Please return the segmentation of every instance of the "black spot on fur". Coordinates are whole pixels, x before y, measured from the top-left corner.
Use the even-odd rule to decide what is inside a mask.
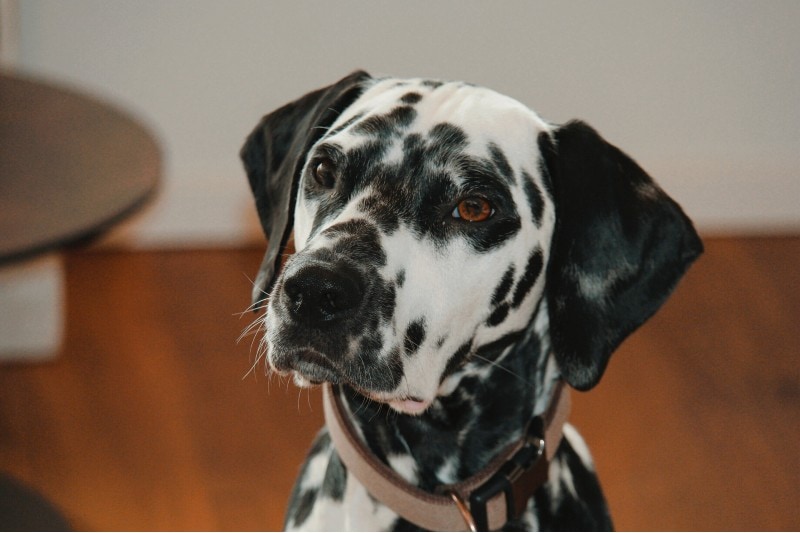
[[[425,323],[424,319],[420,319],[411,323],[408,327],[406,331],[404,346],[406,355],[411,355],[416,352],[425,339],[426,334]]]
[[[519,281],[515,289],[512,302],[512,306],[517,309],[530,291],[541,273],[543,266],[543,254],[541,248],[537,247],[531,255],[528,262],[525,272]]]
[[[344,495],[347,478],[347,472],[342,463],[337,453],[332,453],[329,460],[321,488],[321,494],[326,496],[335,501],[341,501]]]
[[[353,132],[361,135],[378,136],[388,135],[393,131],[394,126],[386,115],[373,115],[361,121],[353,128]]]
[[[410,126],[418,114],[410,105],[398,106],[390,112],[388,116],[390,120],[392,120],[398,128],[404,128]]]
[[[349,380],[363,388],[375,391],[390,391],[396,389],[402,378],[403,367],[398,348],[394,350],[383,359],[380,355],[383,344],[383,335],[378,331],[372,330],[361,338],[357,355],[351,360],[347,361],[351,366],[348,372]]]
[[[386,255],[381,245],[378,229],[372,224],[363,219],[352,219],[325,229],[324,235],[339,237],[332,249],[334,254],[348,259],[361,265],[377,268],[386,264]]]
[[[394,286],[390,284],[384,284],[380,281],[381,285],[385,285],[384,289],[380,291],[379,306],[383,320],[388,322],[391,318],[394,312],[396,305],[396,290]]]
[[[348,236],[357,235],[362,232],[371,233],[374,231],[374,227],[371,222],[364,219],[354,218],[328,227],[322,234],[330,238],[335,238],[347,235]]]
[[[308,518],[312,510],[317,497],[318,489],[312,488],[304,491],[300,494],[298,499],[295,501],[295,505],[293,509],[292,519],[295,524],[303,524]]]
[[[544,201],[540,190],[532,178],[527,172],[523,171],[523,188],[535,222],[537,226],[541,226],[544,208]]]
[[[396,280],[396,284],[397,288],[402,288],[404,284],[406,275],[405,270],[400,270],[397,274]]]
[[[379,195],[371,195],[364,198],[359,202],[358,209],[363,212],[380,227],[381,231],[391,236],[399,227],[399,219],[392,210],[390,205],[387,204],[386,198]]]
[[[446,365],[445,371],[442,375],[441,381],[443,381],[461,367],[466,360],[471,348],[472,341],[471,339],[465,343],[451,356]]]
[[[342,124],[333,129],[328,132],[327,136],[332,136],[337,134],[346,129],[354,123],[359,120],[364,116],[363,112],[358,113],[346,121]]]
[[[491,327],[497,326],[499,324],[506,318],[509,312],[510,307],[508,303],[503,303],[495,309],[487,320],[487,325]]]
[[[310,460],[322,453],[326,453],[331,443],[330,437],[326,430],[322,430],[314,441],[292,490],[285,520],[284,530],[289,522],[293,521],[295,525],[302,523],[307,519],[310,513],[316,499],[316,489],[312,492],[301,490],[302,480],[305,478]]]
[[[409,173],[424,169],[426,163],[430,158],[430,150],[427,149],[425,141],[421,135],[415,133],[407,136],[403,141],[403,156],[402,169]],[[401,178],[401,172],[393,172],[395,178]]]
[[[401,99],[402,102],[406,104],[412,105],[418,102],[422,99],[422,95],[416,92],[409,92],[404,95]]]
[[[399,385],[401,378],[402,380],[403,368],[402,356],[399,349],[400,348],[395,347],[387,356],[387,365],[391,370],[395,383]]]
[[[513,283],[515,270],[512,264],[505,273],[498,286],[496,287],[492,297],[492,305],[496,306],[504,301]]]
[[[435,80],[424,80],[420,83],[424,86],[432,89],[436,89],[443,85],[443,82]]]
[[[510,183],[515,183],[514,173],[505,155],[499,146],[493,143],[489,143],[489,149],[491,158],[501,177],[505,178]]]
[[[465,132],[460,128],[454,125],[447,123],[441,123],[434,126],[429,132],[429,136],[436,151],[439,152],[443,150],[451,152],[465,148],[468,142],[468,138]]]
[[[384,115],[374,115],[360,121],[353,127],[353,131],[358,134],[372,136],[380,138],[387,138],[399,134],[401,130],[409,126],[413,121],[417,114],[413,107],[406,105],[402,105],[393,109],[388,113]]]
[[[480,347],[476,351],[477,355],[489,361],[493,361],[501,355],[503,351],[521,339],[526,331],[522,330],[511,332],[496,340]]]
[[[326,432],[321,432],[318,436],[313,443],[311,448],[308,453],[308,458],[311,458],[327,450],[331,443],[330,435]]]

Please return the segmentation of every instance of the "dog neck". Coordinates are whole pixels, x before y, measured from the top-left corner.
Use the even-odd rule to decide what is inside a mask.
[[[524,332],[506,336],[485,359],[474,358],[446,380],[452,393],[438,397],[428,410],[417,416],[401,414],[369,400],[348,387],[343,387],[347,408],[355,427],[373,453],[409,482],[431,492],[438,486],[463,480],[481,470],[506,447],[520,438],[532,416],[544,412],[559,376],[550,352],[546,305],[542,303],[534,320]]]

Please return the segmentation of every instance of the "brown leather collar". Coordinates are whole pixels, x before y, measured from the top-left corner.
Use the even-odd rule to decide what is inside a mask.
[[[371,453],[358,435],[344,409],[339,389],[325,383],[323,393],[324,414],[329,433],[340,458],[350,473],[356,477],[371,495],[410,522],[432,531],[471,531],[500,529],[511,519],[521,515],[534,491],[547,480],[548,466],[560,443],[570,408],[569,392],[564,382],[558,381],[546,413],[533,418],[523,438],[510,445],[481,471],[459,483],[440,487],[436,493],[427,492],[409,483]]]

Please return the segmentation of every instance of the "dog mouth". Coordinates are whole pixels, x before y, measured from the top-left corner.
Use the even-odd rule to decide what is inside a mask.
[[[335,384],[339,384],[343,382],[343,373],[331,360],[320,353],[314,350],[309,349],[298,353],[287,366],[274,366],[280,372],[293,374],[298,385],[302,386],[313,385],[321,385],[322,383],[329,382]]]
[[[285,366],[274,366],[279,372],[292,374],[297,385],[302,387],[317,386],[327,383],[338,385],[347,385],[366,398],[372,401],[388,405],[393,409],[401,413],[412,415],[419,415],[428,409],[433,401],[411,395],[400,395],[390,392],[369,390],[350,379],[335,363],[318,351],[312,349],[308,349],[297,353],[290,364]]]

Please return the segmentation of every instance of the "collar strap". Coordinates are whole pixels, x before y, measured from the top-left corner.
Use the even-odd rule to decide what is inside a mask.
[[[549,463],[559,446],[570,408],[569,392],[563,381],[558,381],[546,412],[533,418],[523,437],[510,445],[482,470],[465,480],[455,484],[438,487],[434,493],[425,491],[411,484],[375,456],[359,437],[343,406],[339,388],[326,383],[323,389],[323,402],[326,424],[337,453],[349,472],[356,477],[371,495],[410,522],[432,531],[477,531],[498,530],[510,520],[519,517],[524,511],[531,496],[547,479]]]

